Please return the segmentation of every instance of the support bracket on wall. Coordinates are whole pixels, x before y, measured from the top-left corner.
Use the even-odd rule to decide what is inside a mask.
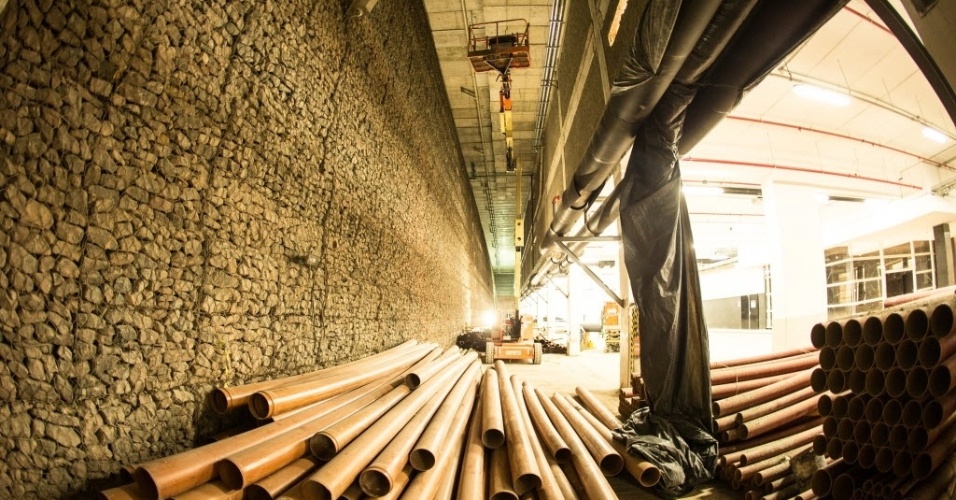
[[[624,300],[620,297],[604,283],[605,282],[585,264],[580,259],[563,241],[559,240],[554,243],[568,256],[571,261],[580,267],[585,273],[589,277],[616,303],[623,308],[624,306]]]
[[[565,298],[569,298],[570,293],[570,289],[566,291],[559,286],[553,279],[551,276],[548,276],[548,279],[558,292],[562,294]],[[547,302],[547,300],[544,301]]]

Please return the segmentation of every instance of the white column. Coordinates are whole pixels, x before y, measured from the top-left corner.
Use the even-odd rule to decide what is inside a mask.
[[[819,203],[812,189],[767,181],[763,186],[764,206],[767,220],[768,250],[770,255],[773,347],[774,351],[810,345],[809,335],[812,325],[827,319],[826,275]]]

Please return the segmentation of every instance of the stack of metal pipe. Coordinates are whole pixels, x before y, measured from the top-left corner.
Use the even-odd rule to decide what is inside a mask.
[[[824,417],[823,436],[814,443],[820,453],[825,453],[836,461],[814,475],[813,490],[818,496],[829,495],[836,499],[849,498],[857,491],[865,492],[870,498],[950,498],[953,494],[956,466],[953,454],[956,449],[956,329],[953,298],[948,296],[933,301],[899,306],[875,315],[815,325],[811,332],[811,340],[820,350],[820,367],[814,371],[811,381],[815,390],[828,390],[837,396],[819,398],[819,412]]]
[[[222,414],[247,406],[259,423],[220,434],[214,442],[179,454],[125,468],[129,484],[101,492],[101,499],[350,499],[367,498],[450,499],[495,498],[516,498],[533,495],[543,499],[614,498],[607,477],[626,470],[643,485],[652,486],[661,478],[658,470],[647,462],[628,455],[610,432],[622,423],[582,387],[577,390],[581,402],[557,393],[551,397],[509,374],[501,361],[481,375],[481,365],[474,351],[463,355],[455,346],[443,352],[437,345],[411,342],[355,362],[303,375],[214,390],[210,406]]]
[[[818,416],[818,400],[823,396],[810,389],[810,377],[817,360],[816,348],[807,347],[761,356],[711,364],[714,424],[719,443],[718,476],[737,490],[745,492],[745,498],[788,498],[801,494],[803,489],[790,467],[790,459],[809,450],[815,437],[821,434],[822,419]]]

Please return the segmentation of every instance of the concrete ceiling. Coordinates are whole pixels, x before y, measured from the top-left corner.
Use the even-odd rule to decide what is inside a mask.
[[[945,197],[956,183],[956,128],[927,82],[905,50],[863,0],[854,0],[794,53],[742,101],[735,110],[681,161],[685,184],[758,188],[769,181],[816,187],[823,196],[865,199],[900,200],[930,192]],[[527,176],[520,205],[517,201],[516,176],[505,172],[504,140],[498,125],[498,84],[495,73],[474,73],[466,56],[468,25],[523,17],[530,23],[531,68],[513,70],[515,147],[520,162],[531,170],[536,154],[532,145],[551,6],[551,0],[425,0],[447,91],[489,247],[495,274],[509,274],[514,269],[514,219],[527,200]],[[736,248],[762,238],[763,210],[759,197],[723,196],[699,196],[687,193],[699,254],[706,256],[710,249]],[[828,89],[847,97],[844,105],[825,104],[794,92],[798,83]],[[942,133],[942,143],[926,138],[923,131],[927,126]],[[823,209],[838,220],[841,203],[832,203]]]

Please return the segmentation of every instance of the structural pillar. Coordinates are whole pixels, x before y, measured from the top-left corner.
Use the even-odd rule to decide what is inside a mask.
[[[939,288],[956,284],[956,280],[954,280],[954,254],[950,227],[949,223],[945,223],[933,227],[934,241],[935,269],[936,287]]]
[[[774,351],[810,345],[809,333],[813,324],[827,320],[827,302],[826,273],[821,226],[820,208],[816,199],[820,195],[810,188],[777,183],[771,180],[763,185],[764,204],[767,221],[768,248],[771,276],[770,302]]]

